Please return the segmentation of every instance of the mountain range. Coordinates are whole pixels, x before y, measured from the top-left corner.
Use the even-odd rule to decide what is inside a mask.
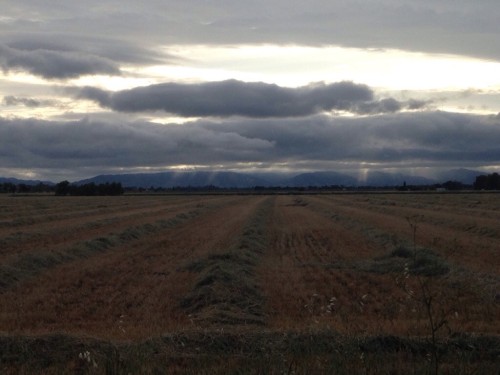
[[[344,186],[348,187],[369,186],[377,187],[388,186],[417,185],[430,185],[438,183],[443,183],[450,180],[458,181],[464,184],[473,184],[477,176],[486,172],[462,169],[444,171],[432,178],[395,173],[390,173],[378,171],[370,171],[360,177],[345,173],[333,172],[312,172],[296,174],[270,173],[264,173],[256,174],[220,171],[182,171],[140,174],[102,175],[75,182],[77,184],[94,183],[119,182],[125,187],[135,187],[139,188],[160,187],[166,188],[191,186],[195,187],[214,186],[222,188],[248,188],[258,186],[268,187],[272,186],[291,187],[297,187]]]
[[[33,186],[41,184],[50,185],[54,185],[54,183],[50,181],[32,180],[26,180],[24,179],[0,177],[0,184],[9,183],[16,185],[23,184],[31,186]]]
[[[120,174],[99,175],[94,177],[73,182],[73,184],[80,185],[90,183],[100,184],[114,182],[119,182],[125,187],[148,188],[196,187],[215,186],[221,188],[249,188],[258,186],[267,187],[273,186],[290,187],[304,187],[339,186],[352,187],[367,186],[374,187],[412,185],[429,185],[451,181],[456,181],[469,185],[473,184],[476,177],[488,173],[483,171],[464,169],[454,169],[435,174],[432,178],[396,173],[390,173],[379,171],[371,171],[358,175],[328,171],[312,172],[296,174],[272,173],[252,173],[217,171],[169,171],[157,173]],[[51,184],[51,182],[34,180],[23,180],[11,178],[0,178],[0,183],[8,182],[16,184],[36,185],[40,183]]]

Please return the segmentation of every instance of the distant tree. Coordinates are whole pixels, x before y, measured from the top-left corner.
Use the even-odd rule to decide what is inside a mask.
[[[23,183],[21,183],[17,185],[17,192],[20,193],[24,194],[33,192],[33,186]]]
[[[55,195],[63,195],[84,196],[107,195],[121,195],[125,192],[121,184],[122,183],[108,183],[96,185],[95,183],[89,183],[77,186],[78,185],[72,185],[67,181],[62,181],[56,185],[55,190]]]
[[[462,183],[458,181],[454,181],[450,180],[442,184],[442,187],[448,190],[454,191],[458,190],[462,190],[468,187]]]
[[[121,183],[114,182],[110,184],[108,192],[109,192],[109,195],[120,195],[124,194],[124,189],[121,184]]]
[[[91,196],[99,194],[98,193],[98,188],[95,183],[89,183],[76,187],[76,185],[74,191],[70,194],[75,195]]]
[[[16,185],[10,182],[6,182],[2,184],[0,184],[0,193],[15,193],[17,188]]]
[[[112,182],[114,183],[109,183],[101,184],[97,186],[97,194],[100,195],[122,195],[124,192],[124,190],[121,184],[122,183]]]
[[[38,193],[44,193],[53,191],[55,189],[51,186],[43,183],[38,183],[38,184],[31,187],[31,192]]]
[[[69,194],[70,192],[70,185],[69,181],[65,180],[58,183],[55,187],[55,195],[57,195],[64,196]]]
[[[500,189],[500,176],[498,173],[494,173],[488,176],[488,184],[490,189],[494,189],[496,190]]]
[[[500,175],[497,173],[493,173],[493,174],[477,176],[474,184],[474,188],[477,190],[499,190],[500,188]]]

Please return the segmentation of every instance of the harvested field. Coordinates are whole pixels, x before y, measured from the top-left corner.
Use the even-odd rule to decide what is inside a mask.
[[[0,369],[4,373],[152,373],[156,371],[225,373],[237,370],[244,373],[364,372],[369,373],[432,373],[437,368],[444,373],[494,373],[500,360],[500,194],[376,194],[132,196],[106,197],[0,196]]]

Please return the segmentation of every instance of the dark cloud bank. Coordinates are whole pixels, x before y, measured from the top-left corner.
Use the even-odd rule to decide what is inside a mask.
[[[68,1],[50,7],[46,1],[24,0],[3,8],[3,16],[12,17],[9,22],[0,22],[0,35],[5,35],[6,41],[13,33],[28,32],[34,34],[46,35],[49,31],[64,36],[84,35],[96,38],[112,35],[117,39],[128,40],[137,45],[196,44],[258,44],[262,43],[316,45],[336,45],[366,48],[394,48],[406,50],[457,54],[500,60],[500,49],[498,48],[500,7],[497,0],[483,0],[476,2],[468,0],[376,0],[370,1],[312,0],[305,2],[282,0],[257,0],[250,2],[236,2],[232,0],[207,1],[191,0],[151,0],[140,2],[134,0],[106,1],[88,0],[84,2]],[[109,39],[109,47],[113,48],[115,43]]]
[[[7,106],[16,106],[20,105],[25,106],[30,108],[34,108],[38,107],[42,105],[41,101],[36,99],[23,97],[18,97],[10,95],[9,96],[5,96],[2,103]]]
[[[120,75],[120,69],[114,62],[108,59],[94,55],[77,51],[55,50],[42,48],[32,49],[23,49],[13,48],[4,44],[0,44],[0,67],[5,73],[14,70],[27,71],[25,72],[48,79],[61,79],[76,78],[83,75],[97,74]]]
[[[356,118],[335,118],[319,115],[303,118],[273,119],[231,119],[215,121],[202,120],[181,125],[162,125],[150,123],[116,123],[85,120],[69,122],[53,122],[30,119],[0,119],[0,164],[5,168],[54,169],[86,170],[96,174],[118,168],[129,169],[147,166],[161,168],[177,165],[233,166],[239,163],[258,162],[269,167],[283,163],[307,165],[312,168],[338,163],[356,168],[362,163],[377,163],[381,167],[395,165],[408,167],[461,165],[466,166],[492,165],[500,163],[500,149],[497,144],[500,137],[500,122],[498,116],[477,116],[439,112],[418,112],[393,114]]]
[[[266,166],[287,164],[321,168],[336,163],[356,168],[362,163],[409,166],[451,166],[500,165],[500,116],[477,116],[439,112],[402,112],[427,109],[426,101],[379,98],[369,86],[346,82],[309,85],[297,88],[287,88],[265,83],[228,81],[195,84],[165,83],[115,92],[107,92],[94,87],[71,89],[74,97],[95,101],[108,110],[109,121],[82,120],[65,122],[0,118],[0,167],[36,170],[86,170],[86,175],[116,168],[167,167],[174,165],[234,166],[238,163],[259,162]],[[186,44],[259,44],[332,45],[367,48],[398,48],[404,50],[461,54],[500,61],[500,49],[492,48],[498,44],[500,7],[497,1],[472,2],[464,0],[430,1],[329,1],[291,2],[282,0],[245,3],[223,0],[216,2],[182,1],[148,1],[144,3],[129,0],[109,2],[90,0],[86,2],[65,2],[58,7],[48,6],[45,1],[26,0],[5,8],[0,19],[0,68],[6,73],[20,71],[50,80],[62,80],[97,74],[120,75],[123,66],[175,62],[176,57],[162,53],[164,47]],[[181,125],[161,125],[145,122],[123,121],[123,114],[160,111],[186,117],[206,117],[202,120]],[[4,92],[2,105],[36,107],[53,104],[24,93]],[[323,113],[336,111],[369,116],[331,117]]]
[[[235,80],[194,84],[165,83],[115,92],[109,92],[91,87],[76,89],[78,98],[89,99],[98,103],[103,107],[122,112],[163,111],[181,116],[194,117],[215,116],[219,117],[234,116],[242,116],[255,118],[307,116],[323,112],[336,111],[346,111],[361,114],[370,114],[396,112],[404,108],[417,109],[422,107],[427,103],[419,101],[400,102],[392,98],[375,100],[373,90],[365,85],[348,82],[341,82],[329,84],[319,83],[296,88],[286,88],[271,84],[256,82],[249,83]]]

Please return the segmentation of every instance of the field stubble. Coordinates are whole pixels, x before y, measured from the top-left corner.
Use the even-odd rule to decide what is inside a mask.
[[[363,369],[403,372],[411,365],[417,374],[429,372],[424,360],[429,353],[429,320],[420,300],[408,294],[417,292],[422,279],[431,287],[433,315],[446,317],[446,329],[438,330],[443,369],[458,363],[463,373],[491,369],[499,358],[500,312],[500,227],[500,195],[491,194],[451,195],[373,194],[369,195],[197,196],[150,196],[106,198],[0,197],[0,294],[2,302],[0,308],[0,366],[11,372],[38,370],[57,373],[63,368],[86,373],[135,371],[153,372],[154,368],[197,372],[207,366],[215,373],[246,366],[248,372],[355,371]],[[373,367],[380,354],[389,359],[384,366]],[[102,366],[93,368],[85,350]],[[52,351],[45,352],[38,347],[41,339]],[[59,352],[65,346],[72,354],[67,358]]]

